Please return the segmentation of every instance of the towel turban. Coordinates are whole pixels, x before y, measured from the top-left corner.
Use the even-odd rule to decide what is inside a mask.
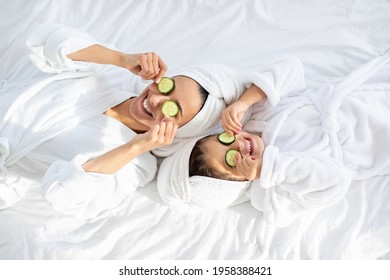
[[[243,195],[250,183],[249,181],[234,181],[224,180],[201,176],[195,176],[189,177],[189,160],[191,152],[195,144],[201,137],[197,137],[178,144],[179,148],[177,152],[173,155],[164,159],[160,166],[157,181],[158,191],[162,199],[171,209],[183,212],[194,212],[208,210],[213,210],[222,209],[241,202],[248,199]]]

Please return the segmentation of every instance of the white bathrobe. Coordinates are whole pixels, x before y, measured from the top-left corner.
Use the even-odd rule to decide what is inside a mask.
[[[326,85],[316,91],[310,90],[299,93],[291,93],[281,99],[277,106],[272,107],[259,103],[254,105],[252,119],[244,126],[245,130],[261,134],[266,145],[260,179],[253,182],[247,193],[253,206],[263,212],[267,221],[285,226],[306,209],[313,210],[325,208],[340,201],[354,180],[363,180],[379,176],[390,176],[390,124],[390,57],[386,55],[377,58],[358,69],[334,85]]]
[[[1,116],[0,131],[0,209],[8,207],[23,197],[29,186],[31,180],[41,182],[43,198],[59,212],[86,218],[94,217],[103,211],[114,207],[138,187],[145,185],[154,178],[157,168],[156,158],[149,153],[144,154],[136,158],[114,174],[100,174],[84,171],[81,167],[83,163],[131,140],[137,134],[116,120],[103,114],[108,109],[136,95],[142,87],[142,83],[126,70],[100,66],[92,63],[74,62],[66,58],[68,54],[96,43],[93,39],[88,37],[85,33],[58,25],[50,25],[32,34],[27,42],[33,63],[44,72],[60,74],[49,76],[44,80],[22,81],[6,86],[0,96],[0,112]]]

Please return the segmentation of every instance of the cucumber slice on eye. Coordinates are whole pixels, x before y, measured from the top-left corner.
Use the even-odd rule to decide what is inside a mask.
[[[234,135],[229,135],[227,132],[223,132],[219,134],[217,138],[219,142],[225,145],[229,145],[233,143],[236,139],[236,136]]]
[[[239,154],[239,151],[232,149],[231,149],[227,151],[225,155],[225,160],[228,165],[232,167],[235,167],[236,166],[235,157],[238,152]]]
[[[173,117],[177,115],[179,111],[179,108],[176,102],[171,100],[167,100],[163,103],[162,108],[162,113],[166,116]]]
[[[167,77],[163,77],[160,81],[157,86],[160,93],[164,94],[162,95],[167,95],[173,91],[175,87],[175,83],[173,79]]]

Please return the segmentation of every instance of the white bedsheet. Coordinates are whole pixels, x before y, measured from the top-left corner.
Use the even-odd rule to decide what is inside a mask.
[[[0,1],[0,80],[14,81],[45,76],[33,67],[26,54],[24,43],[27,33],[44,21],[58,22],[84,29],[101,41],[113,44],[120,49],[129,52],[156,51],[165,61],[171,70],[184,65],[207,63],[222,63],[244,69],[254,69],[281,55],[291,54],[300,57],[304,64],[307,86],[315,88],[327,81],[340,78],[360,65],[390,49],[390,2],[385,0],[369,1],[345,1],[341,0],[293,1],[181,1],[177,0],[155,1],[105,1],[101,0],[19,1]],[[390,177],[382,176],[361,184],[353,184],[342,202],[318,213],[311,213],[288,228],[273,228],[265,226],[261,215],[247,203],[217,212],[198,214],[176,214],[161,203],[154,182],[139,190],[117,208],[94,220],[82,220],[58,214],[42,200],[38,186],[32,187],[24,199],[8,209],[0,211],[0,259],[390,259]]]

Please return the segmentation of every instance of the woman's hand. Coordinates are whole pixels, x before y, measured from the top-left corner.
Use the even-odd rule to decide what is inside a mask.
[[[142,54],[124,54],[123,59],[122,66],[130,71],[134,74],[139,76],[146,80],[152,80],[158,84],[161,79],[167,70],[167,66],[157,54],[153,52],[149,52]]]
[[[252,84],[237,101],[232,104],[222,112],[222,125],[225,131],[232,135],[233,134],[238,134],[241,130],[242,126],[241,121],[243,116],[250,106],[267,98],[265,94],[260,88],[253,84]]]
[[[169,118],[165,117],[159,123],[150,128],[150,130],[142,134],[138,134],[131,140],[132,144],[137,145],[142,152],[142,153],[147,152],[160,147],[168,145],[172,143],[178,129],[178,125],[173,123]]]
[[[241,154],[237,153],[235,157],[236,167],[239,172],[241,176],[245,177],[247,180],[251,181],[260,178],[261,163],[262,163],[261,159],[256,159],[252,157],[249,155],[244,156],[244,158],[241,158]]]
[[[249,106],[244,102],[240,100],[238,100],[225,109],[222,114],[222,125],[225,131],[230,134],[237,134],[241,131],[242,127],[241,120],[247,110]]]

